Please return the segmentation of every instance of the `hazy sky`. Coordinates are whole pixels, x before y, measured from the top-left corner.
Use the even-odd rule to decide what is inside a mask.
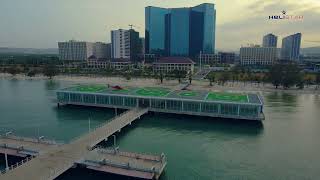
[[[216,4],[217,16],[216,39],[216,48],[222,50],[238,50],[241,45],[246,45],[250,43],[260,44],[263,35],[270,32],[274,33],[279,36],[280,44],[282,37],[300,31],[303,35],[302,47],[320,46],[320,4],[320,0],[210,0],[104,0],[1,0],[0,5],[0,47],[22,47],[45,48],[57,48],[57,41],[63,41],[71,39],[89,41],[95,41],[110,42],[110,29],[127,28],[129,24],[133,24],[137,26],[137,30],[144,36],[144,6],[176,7],[187,7],[197,5],[204,2]],[[282,10],[286,10],[288,15],[303,15],[305,19],[301,21],[287,20],[276,21],[267,19],[269,15],[280,15]],[[307,41],[319,41],[318,43]]]

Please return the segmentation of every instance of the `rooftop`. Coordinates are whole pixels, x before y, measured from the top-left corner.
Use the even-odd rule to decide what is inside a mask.
[[[189,58],[185,57],[164,57],[162,58],[161,58],[156,62],[153,64],[172,64],[170,63],[177,64],[194,64],[196,63]]]
[[[115,85],[117,86],[105,85],[79,85],[71,87],[61,90],[63,91],[67,91],[94,94],[118,95],[133,96],[155,98],[179,99],[184,100],[206,101],[210,102],[214,101],[221,102],[237,103],[250,104],[262,104],[261,100],[257,94],[249,93],[242,93],[224,92],[206,91],[184,90],[173,90],[168,88],[162,87],[135,87],[123,86]]]

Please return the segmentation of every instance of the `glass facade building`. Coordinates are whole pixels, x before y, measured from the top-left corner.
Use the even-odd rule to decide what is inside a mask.
[[[261,46],[266,47],[277,47],[277,36],[276,36],[272,34],[268,34],[264,36],[263,39],[263,45]]]
[[[168,9],[150,6],[145,8],[145,13],[146,17],[145,21],[146,33],[146,40],[145,53],[152,54],[171,56],[192,56],[194,57],[202,51],[202,53],[210,54],[214,53],[215,47],[215,29],[216,13],[214,4],[205,3],[203,4],[189,8],[176,8]]]
[[[286,60],[291,60],[298,61],[299,59],[300,54],[301,38],[302,37],[301,33],[297,33],[283,38],[282,42],[281,55],[281,59]]]

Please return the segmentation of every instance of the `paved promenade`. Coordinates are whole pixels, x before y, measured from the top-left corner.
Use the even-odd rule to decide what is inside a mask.
[[[53,179],[57,177],[74,165],[74,163],[87,155],[90,151],[92,147],[101,141],[110,136],[116,132],[144,114],[148,112],[148,109],[143,109],[137,108],[128,111],[114,118],[110,121],[87,134],[85,134],[69,144],[65,144],[41,154],[27,163],[24,164],[0,176],[1,180],[42,180]]]

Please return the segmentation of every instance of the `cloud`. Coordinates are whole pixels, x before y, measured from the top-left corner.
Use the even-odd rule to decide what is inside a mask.
[[[242,16],[238,16],[231,21],[230,20],[217,25],[216,43],[217,49],[227,49],[238,50],[242,44],[243,45],[255,43],[256,44],[261,44],[263,35],[271,32],[279,36],[278,45],[281,45],[281,41],[282,37],[298,32],[303,33],[303,39],[302,46],[309,46],[313,45],[303,40],[312,39],[319,39],[320,24],[314,22],[319,22],[320,14],[320,3],[310,3],[310,0],[301,1],[298,3],[293,0],[288,1],[282,0],[257,0],[255,1],[251,1],[245,5],[245,8],[240,8],[238,13],[243,11]],[[300,21],[275,21],[267,19],[269,15],[280,15],[282,10],[286,10],[288,14],[297,15],[304,15],[304,20]]]

